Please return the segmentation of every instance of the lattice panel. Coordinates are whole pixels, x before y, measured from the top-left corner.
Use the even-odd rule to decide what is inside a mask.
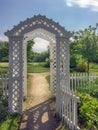
[[[56,95],[56,45],[51,45],[50,54],[50,63],[51,77],[51,90],[52,96],[55,95]]]
[[[22,54],[22,37],[11,37],[10,42],[10,53],[9,58],[10,56],[9,69],[10,67],[9,72],[9,87],[10,85],[9,90],[9,104],[10,112],[12,113],[16,112],[21,113],[22,111],[22,99],[23,101],[22,97],[23,99],[22,94],[22,89],[23,77],[22,73],[23,69]]]
[[[12,55],[13,57],[13,69],[12,67],[13,71],[12,74],[13,72],[13,77],[19,77],[20,71],[20,63],[19,59],[20,61],[19,56],[20,53],[19,46],[20,41],[19,40],[17,41],[13,41]]]
[[[60,45],[60,93],[59,91],[60,97],[60,109],[59,107],[60,116],[62,117],[67,114],[65,114],[65,113],[67,109],[65,104],[66,104],[68,100],[68,99],[64,93],[64,92],[68,90],[69,85],[68,84],[69,80],[68,82],[69,79],[67,78],[68,76],[68,67],[70,67],[66,65],[68,65],[68,55],[67,50],[68,49],[67,46],[66,40],[65,42],[63,38],[63,41],[61,38]],[[66,103],[65,102],[66,100]]]
[[[67,64],[65,64],[69,61],[66,60],[67,55],[66,44],[66,42],[65,41],[61,42],[60,43],[60,76],[61,78],[60,83],[63,90],[66,86],[67,88],[66,83],[66,79],[67,73],[66,75],[67,71]]]
[[[13,83],[12,89],[13,87],[12,92],[12,109],[14,112],[18,112],[17,111],[19,108],[19,90],[20,92],[19,87],[20,85],[18,80],[15,80]]]
[[[25,99],[27,96],[27,43],[23,43],[23,93]]]

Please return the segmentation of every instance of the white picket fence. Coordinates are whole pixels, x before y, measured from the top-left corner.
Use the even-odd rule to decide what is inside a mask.
[[[74,74],[70,74],[70,89],[68,90],[66,89],[62,90],[62,94],[61,92],[62,98],[62,111],[61,109],[62,116],[64,121],[67,122],[67,125],[69,129],[74,130],[79,130],[80,128],[78,126],[78,119],[77,106],[80,101],[78,96],[77,95],[77,88],[80,87],[85,86],[85,88],[88,83],[93,83],[94,79],[97,79],[98,77],[98,76],[97,76],[94,74],[89,74],[89,77],[87,73],[76,73]]]
[[[1,74],[0,77],[0,92],[1,90],[0,95],[2,98],[8,98],[8,74]]]
[[[83,86],[87,87],[88,82],[89,83],[93,83],[94,80],[98,78],[98,76],[95,74],[94,73],[90,74],[89,73],[89,77],[87,73],[72,73],[74,74],[70,74],[70,87],[71,91],[75,92],[76,93],[78,87],[82,87]]]
[[[70,91],[64,91],[66,90],[62,91],[62,108],[61,113],[62,113],[61,117],[63,118],[63,122],[65,122],[69,129],[72,130],[79,130],[78,123],[78,119],[77,106],[80,101],[78,96],[74,93]]]

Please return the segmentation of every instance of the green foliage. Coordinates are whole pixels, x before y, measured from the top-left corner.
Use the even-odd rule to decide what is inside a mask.
[[[50,59],[48,58],[46,58],[45,62],[44,67],[49,68],[50,68]]]
[[[29,40],[27,46],[27,60],[28,62],[33,61],[33,59],[34,53],[32,48],[34,44],[35,44],[33,40]]]
[[[0,122],[4,121],[7,117],[8,113],[8,99],[6,99],[2,98],[2,89],[0,89]]]
[[[9,47],[7,46],[9,46],[8,42],[4,42],[0,41],[0,62],[8,62],[9,49]]]
[[[8,112],[8,99],[3,99],[0,94],[0,130],[18,130],[19,122],[21,118],[21,116],[16,114],[14,115],[10,115]]]
[[[98,103],[97,99],[92,97],[88,94],[82,94],[84,93],[80,94],[80,92],[78,95],[80,98],[81,103],[80,103],[78,107],[80,108],[78,108],[79,112],[79,122],[81,127],[85,127],[86,129],[93,130],[91,129],[96,130],[98,129]]]
[[[83,63],[78,63],[76,66],[76,70],[79,72],[87,72],[88,63],[86,62],[81,62]]]
[[[81,127],[91,130],[97,130],[98,128],[98,81],[96,80],[94,80],[94,81],[86,83],[85,85],[79,88],[78,89],[78,95],[80,98],[80,103],[78,107],[79,115],[78,113],[79,117],[79,122]]]
[[[78,90],[78,92],[86,94],[86,93],[93,97],[98,98],[98,83],[97,79],[95,80],[90,83],[88,82],[89,83],[85,83],[87,84],[83,86],[78,88],[77,92]],[[85,88],[85,86],[86,86],[86,87]]]
[[[49,50],[41,53],[36,53],[35,51],[33,61],[36,62],[45,62],[46,59],[49,58],[50,52],[49,54]]]
[[[87,29],[78,31],[79,32],[74,32],[73,37],[74,40],[70,43],[70,65],[72,69],[72,67],[76,68],[78,63],[79,65],[82,62],[87,61],[88,64],[87,69],[88,73],[89,71],[89,63],[92,62],[96,62],[97,64],[98,60],[98,37],[96,33],[96,28],[89,26]],[[81,71],[81,68],[80,69]]]
[[[4,121],[7,117],[8,113],[8,111],[7,107],[4,106],[0,100],[0,122]],[[0,130],[1,130],[1,129],[0,128]]]
[[[17,115],[11,115],[13,116],[9,115],[8,115],[6,120],[0,124],[0,130],[18,130],[18,126],[21,118],[21,116],[16,114]]]
[[[46,79],[50,86],[50,75],[49,75],[45,77],[47,78]]]

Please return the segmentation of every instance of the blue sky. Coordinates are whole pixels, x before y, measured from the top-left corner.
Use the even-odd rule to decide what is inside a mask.
[[[45,15],[49,18],[51,18],[55,21],[60,23],[60,25],[65,27],[68,31],[76,31],[80,29],[83,29],[89,26],[90,25],[95,26],[95,25],[98,21],[98,0],[0,0],[0,39],[4,39],[5,37],[3,36],[5,31],[12,28],[13,26],[18,24],[20,21],[24,21],[28,17],[30,18],[34,16],[40,14]]]

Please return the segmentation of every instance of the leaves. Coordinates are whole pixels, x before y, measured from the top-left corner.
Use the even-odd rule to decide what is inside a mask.
[[[74,65],[74,67],[79,63],[81,63],[85,61],[88,62],[88,70],[87,70],[89,73],[89,62],[96,62],[97,64],[98,60],[98,37],[96,33],[96,30],[97,28],[90,26],[89,27],[83,30],[77,31],[79,32],[74,32],[73,37],[74,40],[70,43],[70,59],[71,67],[73,67]]]
[[[80,101],[81,99],[81,104],[79,104],[79,121],[81,124],[82,125],[86,128],[88,129],[92,129],[93,127],[94,130],[98,129],[98,103],[97,99],[92,97],[88,94],[82,94],[84,93],[80,94],[79,92]]]

